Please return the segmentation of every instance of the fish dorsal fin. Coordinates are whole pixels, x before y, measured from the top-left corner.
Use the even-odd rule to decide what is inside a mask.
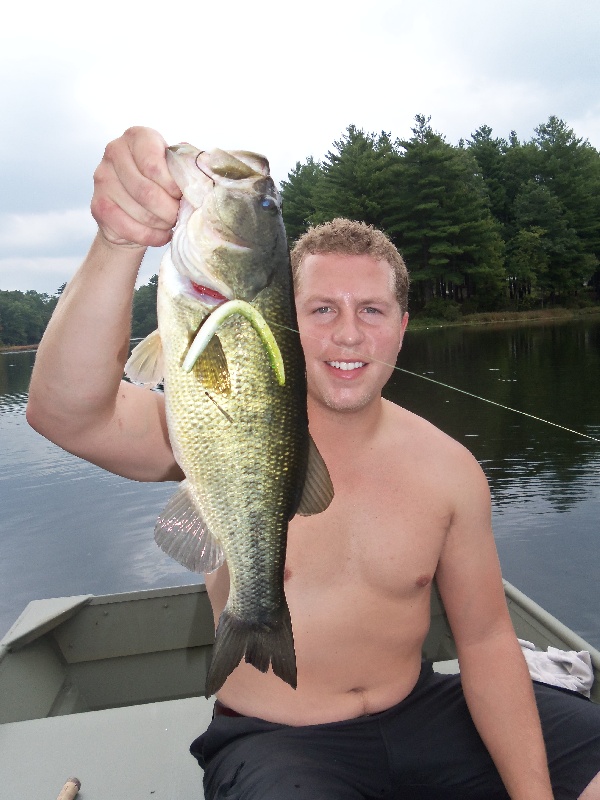
[[[193,369],[194,373],[202,383],[207,390],[211,390],[224,395],[231,393],[231,381],[226,357],[220,339],[216,333],[211,339],[203,352],[196,362]]]
[[[159,331],[155,330],[139,343],[133,350],[125,366],[125,373],[130,380],[148,387],[154,387],[163,381],[164,377],[162,344]]]
[[[299,505],[296,513],[303,516],[307,516],[320,513],[328,507],[334,497],[334,490],[327,467],[311,436],[309,434],[308,462],[305,481]]]
[[[156,543],[166,554],[191,571],[199,573],[212,572],[222,565],[225,559],[222,549],[208,528],[190,494],[188,482],[184,479],[157,521],[154,534]]]

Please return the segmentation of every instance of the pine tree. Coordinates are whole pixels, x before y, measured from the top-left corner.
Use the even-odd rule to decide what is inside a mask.
[[[340,217],[363,221],[379,228],[383,227],[385,202],[392,190],[394,168],[398,162],[398,156],[393,147],[388,133],[367,134],[351,124],[342,138],[334,143],[335,150],[328,151],[323,162],[323,173],[317,185],[314,197],[316,209],[310,220],[316,224]]]
[[[579,279],[588,282],[600,261],[600,155],[588,142],[577,137],[564,121],[552,115],[546,123],[536,128],[534,142],[537,149],[537,169],[538,179],[559,201],[567,225],[576,235],[578,243],[571,268],[579,274]]]
[[[537,150],[533,142],[520,142],[516,133],[512,131],[509,138],[507,147],[504,154],[503,177],[506,193],[506,206],[505,215],[501,220],[503,227],[503,235],[506,242],[510,241],[518,232],[519,228],[515,220],[515,200],[527,182],[535,177],[537,172]]]
[[[545,184],[531,179],[523,188],[515,200],[515,221],[518,227],[518,232],[511,242],[510,248],[513,252],[519,241],[524,241],[523,233],[533,233],[538,237],[540,248],[537,263],[544,269],[537,275],[536,282],[542,292],[542,299],[549,298],[552,302],[558,297],[567,297],[582,288],[584,284],[591,276],[589,259],[583,251],[582,243],[570,223],[569,216],[560,200]],[[546,258],[540,258],[542,249]]]
[[[531,226],[527,229],[522,228],[510,241],[507,247],[506,267],[509,277],[509,285],[510,297],[516,307],[524,305],[530,305],[537,295],[536,291],[538,283],[545,284],[549,260],[548,243],[545,238],[546,230],[537,226]]]
[[[491,216],[486,188],[474,158],[465,149],[453,147],[431,128],[429,118],[418,115],[411,140],[398,142],[398,147],[403,149],[394,199],[387,207],[387,227],[407,260],[413,284],[413,290],[417,304],[423,306],[434,297],[462,301],[473,296],[479,286],[480,294],[485,286],[486,304],[493,305],[497,296],[503,292],[502,243],[497,224]]]
[[[288,174],[288,179],[281,182],[281,189],[283,204],[283,217],[288,241],[290,245],[306,231],[316,211],[314,197],[317,185],[322,173],[321,165],[310,156],[303,165],[298,161],[295,168]]]
[[[158,277],[155,273],[150,279],[147,285],[141,286],[136,290],[133,299],[132,322],[132,336],[137,337],[144,337],[157,328],[157,310],[156,306],[157,302]]]
[[[486,186],[490,203],[490,211],[495,218],[503,227],[509,217],[509,208],[505,175],[505,156],[508,144],[504,139],[492,138],[492,128],[484,124],[473,133],[467,144],[469,150],[475,158]]]

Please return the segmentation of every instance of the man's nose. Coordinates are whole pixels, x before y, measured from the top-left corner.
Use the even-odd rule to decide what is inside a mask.
[[[362,341],[364,336],[360,322],[354,313],[347,312],[343,312],[338,315],[334,329],[333,336],[333,340],[337,345],[349,347],[354,346]]]

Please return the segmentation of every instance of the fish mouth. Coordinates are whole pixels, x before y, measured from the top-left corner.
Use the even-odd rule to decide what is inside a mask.
[[[186,298],[194,303],[200,303],[212,309],[225,302],[234,299],[234,292],[227,284],[205,273],[197,272],[192,276],[181,268],[172,260],[172,268],[162,270],[162,284],[169,296],[173,298],[178,297]]]
[[[200,300],[206,304],[210,304],[219,305],[228,301],[229,298],[217,290],[205,285],[199,284],[191,280],[189,282],[194,293]]]
[[[188,276],[181,276],[181,281],[180,285],[185,295],[192,299],[212,308],[234,299],[234,293],[230,288],[220,281],[212,281],[208,276],[204,275],[193,280]]]
[[[335,369],[342,371],[353,371],[361,368],[367,366],[367,362],[361,361],[326,361],[325,363],[329,366]]]

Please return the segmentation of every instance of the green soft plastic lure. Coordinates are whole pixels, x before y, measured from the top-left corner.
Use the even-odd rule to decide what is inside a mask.
[[[262,341],[279,384],[283,386],[285,382],[285,372],[283,360],[279,347],[271,330],[261,314],[249,303],[238,299],[234,299],[219,305],[209,316],[201,326],[190,346],[182,365],[183,371],[190,372],[220,326],[230,317],[235,314],[239,314],[244,317],[250,322]]]

